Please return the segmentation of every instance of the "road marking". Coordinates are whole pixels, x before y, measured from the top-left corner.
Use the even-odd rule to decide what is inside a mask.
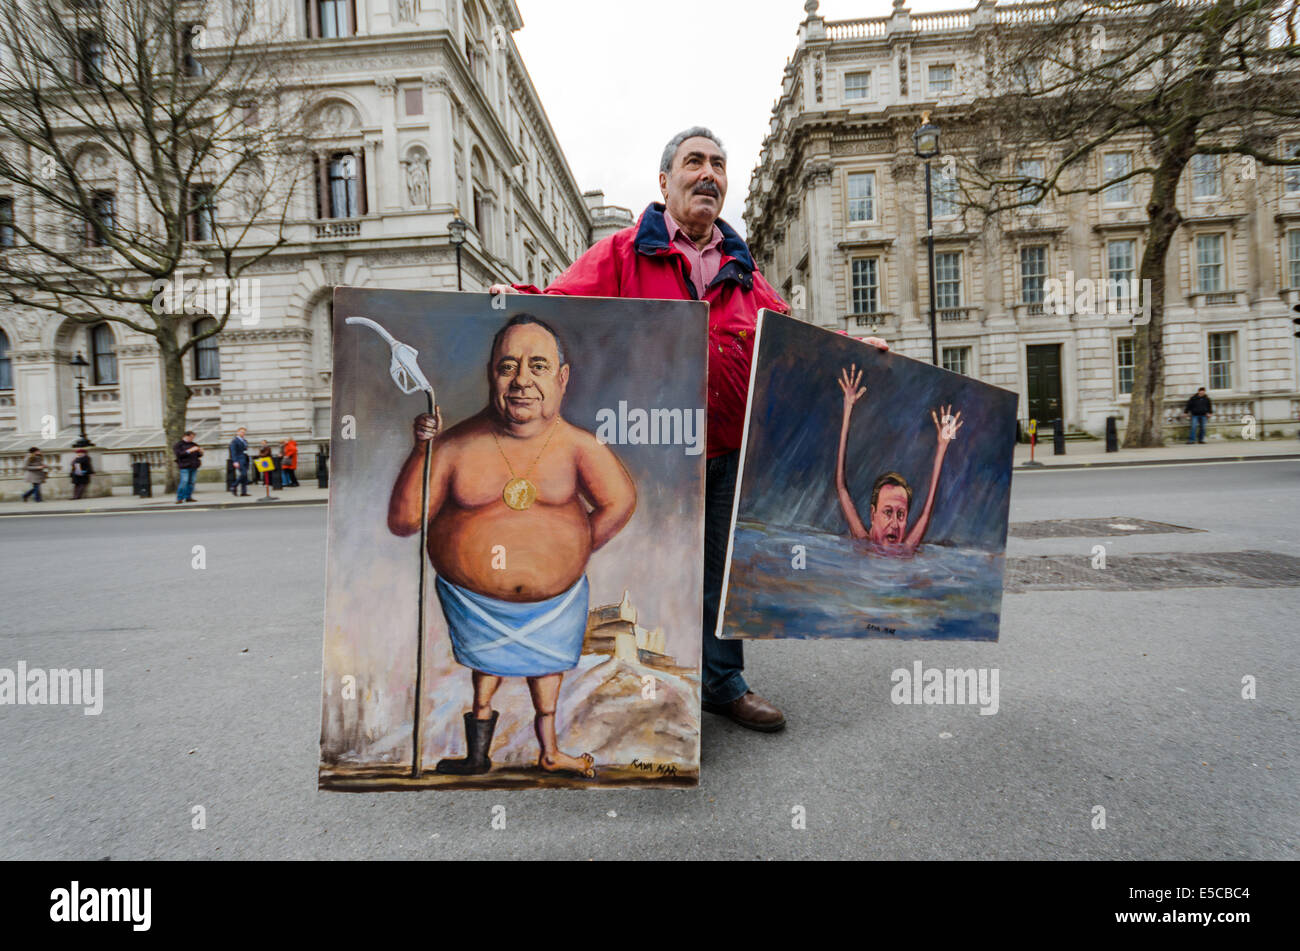
[[[1091,463],[1047,465],[1041,468],[1031,468],[1013,467],[1013,474],[1031,473],[1074,472],[1108,470],[1118,470],[1223,465],[1274,463],[1300,462],[1300,455],[1270,458],[1256,459],[1243,457],[1211,461],[1110,463]]]

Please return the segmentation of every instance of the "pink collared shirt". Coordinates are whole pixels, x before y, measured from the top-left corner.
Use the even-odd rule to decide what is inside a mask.
[[[664,219],[670,243],[685,255],[690,266],[690,278],[699,299],[703,299],[705,290],[717,275],[721,267],[722,255],[720,246],[724,237],[715,223],[709,242],[701,252],[695,243],[678,225],[665,208]]]

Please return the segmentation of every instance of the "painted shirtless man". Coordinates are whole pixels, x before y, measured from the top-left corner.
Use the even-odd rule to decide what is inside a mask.
[[[570,756],[557,748],[555,717],[562,676],[579,661],[588,618],[587,560],[626,525],[637,503],[635,486],[615,454],[592,434],[563,420],[560,409],[571,371],[556,331],[535,317],[520,314],[508,321],[495,337],[487,369],[490,402],[482,411],[443,432],[440,409],[415,417],[414,446],[392,489],[388,519],[390,531],[404,537],[419,532],[421,517],[428,518],[428,555],[437,573],[436,590],[448,627],[455,659],[473,672],[473,710],[465,715],[468,757],[440,760],[435,771],[447,774],[478,774],[490,770],[489,751],[498,716],[490,704],[503,677],[526,677],[533,701],[540,769],[595,775],[592,755]],[[426,514],[420,512],[420,484],[427,442],[433,441]]]
[[[853,539],[868,539],[879,553],[892,556],[908,556],[914,553],[921,542],[928,527],[941,470],[947,450],[961,425],[960,411],[953,417],[950,406],[931,413],[937,432],[937,445],[929,489],[922,512],[909,533],[907,525],[914,492],[903,476],[896,472],[887,472],[878,478],[873,487],[869,510],[870,528],[865,527],[848,490],[845,473],[845,461],[850,420],[854,406],[867,390],[860,385],[863,371],[854,365],[840,372],[838,383],[844,395],[842,424],[836,466],[836,491]]]

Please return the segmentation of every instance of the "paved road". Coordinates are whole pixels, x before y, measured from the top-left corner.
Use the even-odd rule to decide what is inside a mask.
[[[777,736],[752,735],[706,714],[701,788],[686,792],[492,792],[343,794],[316,792],[325,508],[5,519],[0,533],[0,667],[103,667],[107,687],[101,716],[66,707],[0,707],[0,858],[358,858],[362,857],[889,858],[1297,858],[1300,848],[1298,587],[1165,589],[1030,591],[1006,596],[999,644],[767,642],[749,646],[750,682],[785,707],[791,727]],[[1193,533],[1011,539],[1011,556],[1089,555],[1104,543],[1112,565],[1138,552],[1270,552],[1282,558],[1300,556],[1300,462],[1265,462],[1017,475],[1012,520],[1137,517],[1205,530]],[[973,707],[893,706],[889,673],[919,660],[927,667],[998,667],[1001,708],[985,717]],[[1257,678],[1258,700],[1240,697],[1245,675]],[[506,828],[490,828],[494,805],[505,806]],[[194,545],[206,547],[206,569],[192,568]],[[192,829],[193,807],[203,806],[207,829]],[[1106,829],[1091,828],[1097,805],[1106,808]],[[791,828],[796,805],[806,812],[806,829]]]

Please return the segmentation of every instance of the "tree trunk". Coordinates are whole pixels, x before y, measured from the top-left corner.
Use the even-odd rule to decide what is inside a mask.
[[[1134,355],[1134,379],[1127,425],[1123,442],[1123,448],[1159,447],[1163,445],[1164,381],[1163,323],[1166,292],[1166,261],[1169,250],[1182,218],[1176,206],[1176,191],[1187,157],[1167,154],[1153,176],[1151,197],[1147,207],[1149,222],[1146,243],[1139,272],[1149,321],[1135,328]]]
[[[164,411],[163,416],[166,447],[166,492],[174,492],[178,484],[178,468],[171,447],[181,440],[186,429],[187,406],[191,391],[185,382],[183,356],[174,333],[163,332],[157,337],[162,359],[164,378]]]

